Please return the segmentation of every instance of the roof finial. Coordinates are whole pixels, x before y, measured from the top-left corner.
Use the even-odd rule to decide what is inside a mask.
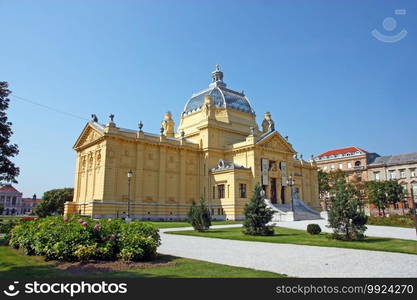
[[[226,86],[226,85],[223,81],[223,73],[220,69],[220,65],[218,64],[216,64],[215,69],[212,73],[212,85],[219,86]]]

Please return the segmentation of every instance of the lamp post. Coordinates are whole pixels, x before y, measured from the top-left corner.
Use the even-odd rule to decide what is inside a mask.
[[[127,212],[127,216],[126,221],[129,222],[131,221],[130,214],[130,193],[131,179],[133,175],[133,174],[132,170],[129,170],[127,174],[128,180],[128,201]]]
[[[295,179],[294,181],[292,174],[291,176],[290,174],[287,180],[287,185],[290,186],[291,205],[291,211],[294,212],[294,206],[293,191],[293,187],[295,183]]]

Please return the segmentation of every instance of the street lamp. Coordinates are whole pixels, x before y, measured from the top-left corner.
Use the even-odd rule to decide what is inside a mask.
[[[294,212],[294,206],[293,191],[293,187],[295,183],[295,180],[294,180],[292,175],[290,175],[287,180],[287,182],[286,182],[288,186],[290,186],[291,203],[291,211]]]
[[[131,179],[133,175],[133,174],[132,170],[129,170],[127,174],[128,180],[128,201],[127,212],[127,216],[126,220],[127,222],[131,221],[130,214],[130,193]]]

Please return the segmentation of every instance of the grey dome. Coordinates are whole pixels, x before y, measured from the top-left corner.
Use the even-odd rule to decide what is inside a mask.
[[[184,108],[183,114],[187,114],[199,110],[203,106],[205,97],[207,96],[211,96],[216,107],[230,108],[242,111],[251,114],[255,114],[246,96],[242,93],[238,92],[228,89],[223,81],[223,74],[220,70],[219,66],[216,66],[216,70],[212,74],[213,82],[210,84],[208,89],[204,90],[192,95],[190,99],[186,104]]]

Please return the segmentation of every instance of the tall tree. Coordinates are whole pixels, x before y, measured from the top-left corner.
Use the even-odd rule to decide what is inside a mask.
[[[244,211],[245,219],[243,223],[244,228],[243,233],[249,235],[263,235],[261,236],[273,235],[274,231],[273,227],[267,225],[272,219],[274,212],[268,208],[264,200],[264,197],[261,192],[262,190],[261,185],[257,184],[255,185],[253,197],[251,198],[250,202],[245,205]]]
[[[318,171],[318,182],[319,192],[320,198],[324,199],[327,195],[327,194],[330,190],[329,178],[329,174],[328,173],[323,171],[320,168]]]
[[[12,123],[8,121],[7,113],[6,112],[9,107],[10,100],[8,97],[11,92],[8,88],[8,82],[0,82],[0,183],[4,182],[8,182],[17,183],[16,177],[19,175],[19,168],[9,159],[15,156],[19,153],[18,146],[10,143],[10,138],[13,133],[12,128],[11,130]]]
[[[384,218],[385,216],[385,209],[387,208],[388,204],[387,191],[387,187],[386,182],[380,181],[370,181],[366,183],[367,194],[369,202],[374,205],[375,205],[378,209],[380,215],[382,210],[382,214]]]
[[[334,194],[335,190],[334,189],[336,185],[336,183],[340,180],[346,181],[346,175],[342,170],[338,169],[338,170],[327,172],[325,172],[321,170],[318,171],[318,176],[319,196],[321,200],[322,200],[324,205],[323,209],[326,210],[328,209],[328,205],[327,201],[328,201],[331,194]]]
[[[403,204],[405,194],[404,189],[401,185],[397,180],[390,180],[385,182],[386,188],[387,199],[388,203],[395,205],[401,202],[402,202],[402,206],[403,214],[404,216],[404,202]]]
[[[364,234],[366,227],[367,218],[360,208],[359,202],[357,198],[357,191],[355,190],[355,186],[343,180],[338,180],[334,188],[335,192],[331,199],[332,203],[329,213],[329,225],[333,230],[333,237],[337,239],[350,240],[359,240],[364,238]]]
[[[68,202],[73,200],[73,196],[74,188],[64,188],[62,189],[56,189],[50,190],[44,193],[42,200],[34,209],[36,214],[40,217],[44,217],[58,214],[62,215],[64,212],[64,202]]]

